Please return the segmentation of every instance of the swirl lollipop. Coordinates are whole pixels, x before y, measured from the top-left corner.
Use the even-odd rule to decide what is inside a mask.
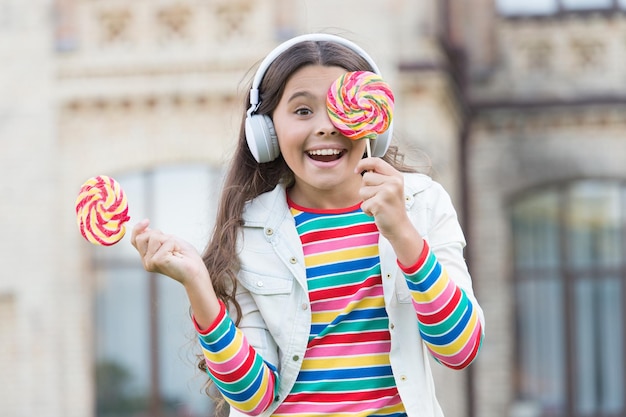
[[[125,233],[125,224],[130,218],[128,214],[128,204],[124,193],[119,183],[110,177],[103,176],[89,178],[81,187],[80,192],[76,200],[76,207],[77,223],[80,231],[84,238],[93,244],[107,246],[113,245],[122,239]]]
[[[379,75],[368,71],[358,71],[345,73],[331,85],[327,95],[327,110],[332,123],[345,137],[355,140],[364,138],[368,139],[368,157],[371,155],[369,140],[374,139],[389,128],[391,122],[394,102],[394,97],[390,88]]]

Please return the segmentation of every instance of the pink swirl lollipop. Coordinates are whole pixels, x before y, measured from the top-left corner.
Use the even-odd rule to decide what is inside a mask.
[[[394,102],[394,96],[390,88],[379,75],[368,71],[347,72],[339,78],[331,85],[327,95],[327,110],[332,123],[344,136],[354,140],[365,138],[374,139],[389,128],[391,122]]]
[[[78,227],[83,237],[93,244],[108,246],[115,244],[122,239],[125,233],[125,224],[130,218],[128,214],[128,204],[124,193],[119,183],[110,177],[103,176],[89,178],[81,187],[80,192],[76,200],[75,206]]]

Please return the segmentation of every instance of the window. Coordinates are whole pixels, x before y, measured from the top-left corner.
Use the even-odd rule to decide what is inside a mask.
[[[626,184],[608,181],[578,181],[563,187],[548,188],[524,197],[515,202],[512,211],[514,258],[516,341],[516,390],[519,401],[532,404],[541,417],[626,416],[626,377],[624,367],[626,348],[624,341],[625,330],[626,268]]]
[[[546,15],[552,15],[560,13],[594,11],[609,11],[618,10],[626,8],[626,0],[496,0],[496,6],[499,13],[506,16],[513,15],[529,15],[533,16]]]
[[[496,5],[499,12],[504,15],[519,14],[542,15],[555,13],[558,9],[557,8],[556,0],[529,0],[525,1],[519,0],[496,0]]]
[[[148,273],[143,269],[138,256],[131,244],[129,229],[125,238],[117,244],[108,248],[94,247],[93,260],[96,273],[94,341],[97,395],[97,417],[131,417],[148,415],[163,417],[190,417],[211,415],[212,404],[201,388],[208,378],[196,369],[196,355],[200,352],[189,315],[188,302],[182,286],[167,277]],[[196,246],[200,252],[206,245],[216,211],[215,200],[221,179],[221,172],[202,166],[179,166],[116,177],[124,189],[129,202],[130,228],[143,218],[150,218],[152,227],[180,236]]]

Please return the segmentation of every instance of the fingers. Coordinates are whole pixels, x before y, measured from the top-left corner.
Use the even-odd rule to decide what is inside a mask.
[[[390,165],[386,162],[380,158],[372,157],[364,158],[360,160],[355,168],[355,173],[372,172],[379,173],[385,175],[392,175],[396,170]]]
[[[145,219],[136,224],[132,230],[131,239],[131,243],[137,250],[142,260],[145,270],[156,273],[154,260],[156,255],[167,238],[163,233],[157,230],[153,230],[148,227],[150,223],[148,219]]]
[[[374,163],[368,166],[376,169],[364,172],[362,176],[362,182],[360,192],[362,199],[366,200],[380,193],[384,195],[386,199],[392,196],[398,196],[403,199],[404,179],[401,173],[380,159],[380,163]]]
[[[199,277],[203,271],[206,275],[206,268],[200,255],[194,247],[188,243],[172,235],[165,234],[159,230],[149,229],[149,220],[143,220],[134,226],[131,238],[131,243],[136,249],[140,256],[144,269],[149,272],[159,273],[169,277],[179,282],[184,285],[190,278]]]
[[[362,175],[362,185],[359,192],[363,202],[361,206],[362,210],[367,214],[371,216],[378,216],[382,211],[395,212],[404,207],[404,179],[402,174],[386,162],[379,158],[365,158],[359,162],[356,169],[365,171]]]
[[[137,240],[138,236],[142,234],[147,231],[149,226],[150,222],[148,219],[144,219],[135,225],[132,230],[131,237],[131,243],[134,247],[138,249],[137,244],[138,244]]]
[[[147,242],[146,250],[143,256],[145,263],[149,266],[151,266],[153,260],[157,259],[156,255],[159,251],[163,244],[167,238],[159,231],[150,231]]]
[[[364,199],[370,198],[375,191],[375,190],[370,187],[378,187],[386,181],[386,177],[393,174],[393,168],[379,158],[365,158],[358,163],[355,172],[361,173],[362,179],[361,197]],[[387,167],[391,168],[390,172]]]

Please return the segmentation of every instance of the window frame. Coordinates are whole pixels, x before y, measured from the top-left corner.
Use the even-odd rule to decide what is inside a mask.
[[[622,319],[621,326],[621,364],[626,362],[626,260],[626,213],[626,181],[615,179],[580,179],[557,184],[546,185],[526,191],[512,200],[510,207],[513,270],[512,272],[514,300],[514,341],[520,341],[522,332],[519,320],[520,307],[518,303],[520,284],[528,280],[541,280],[542,276],[527,277],[528,271],[541,271],[534,265],[520,267],[520,261],[517,256],[519,252],[515,223],[515,209],[534,196],[551,193],[556,194],[556,203],[558,227],[557,235],[559,263],[556,267],[557,277],[562,286],[562,316],[566,320],[563,324],[564,368],[563,411],[554,413],[541,411],[537,415],[543,417],[626,417],[626,371],[621,371],[622,399],[621,410],[617,413],[608,414],[599,409],[592,413],[580,414],[577,409],[577,384],[583,377],[577,368],[578,348],[576,342],[580,330],[575,317],[577,312],[575,303],[577,286],[586,278],[591,280],[596,289],[600,279],[613,276],[620,288],[620,303],[619,307]],[[617,187],[617,198],[620,216],[617,223],[622,259],[617,266],[590,265],[581,275],[581,267],[572,264],[568,251],[571,247],[567,218],[569,212],[572,208],[572,189],[583,182]],[[524,402],[522,377],[523,365],[521,342],[514,344],[514,386],[516,400]],[[602,370],[596,370],[603,364],[594,360],[594,376],[603,375]]]

